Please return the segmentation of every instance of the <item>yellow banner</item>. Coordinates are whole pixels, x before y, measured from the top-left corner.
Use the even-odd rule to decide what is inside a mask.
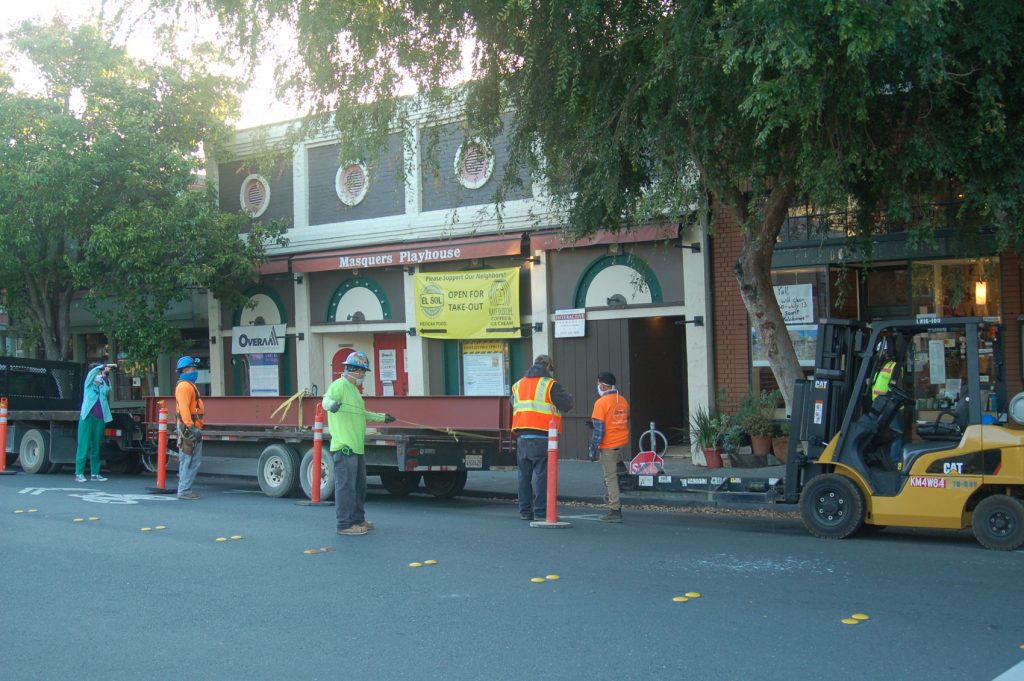
[[[521,338],[519,299],[519,268],[498,269],[451,272],[421,273],[414,275],[417,333],[422,337],[458,339]]]

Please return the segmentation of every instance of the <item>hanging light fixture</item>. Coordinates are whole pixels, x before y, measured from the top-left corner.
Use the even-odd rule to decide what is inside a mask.
[[[975,285],[975,304],[979,306],[983,306],[987,304],[987,283],[984,281],[977,281]]]

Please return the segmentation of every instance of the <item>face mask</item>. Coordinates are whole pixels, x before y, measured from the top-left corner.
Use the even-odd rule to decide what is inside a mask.
[[[360,376],[356,377],[356,385],[361,387],[363,385],[364,381],[364,377]]]
[[[181,374],[181,379],[191,382],[195,382],[198,377],[198,371],[192,371],[194,372],[185,373]]]
[[[603,384],[599,383],[597,386],[597,391],[599,396],[603,396],[607,394],[616,391],[614,386],[603,388]]]

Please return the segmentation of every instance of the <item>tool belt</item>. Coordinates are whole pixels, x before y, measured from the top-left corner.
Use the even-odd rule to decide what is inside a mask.
[[[201,437],[197,438],[193,438],[189,436],[187,428],[183,426],[183,422],[179,420],[177,424],[177,435],[179,452],[186,455],[192,455]]]

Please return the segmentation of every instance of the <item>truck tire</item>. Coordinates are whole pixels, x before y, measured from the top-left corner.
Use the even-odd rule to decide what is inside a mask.
[[[31,429],[26,431],[20,443],[18,461],[23,471],[30,474],[43,474],[51,472],[54,467],[47,450],[47,438],[45,432],[38,429]]]
[[[973,512],[972,528],[976,538],[981,545],[989,549],[1011,551],[1024,545],[1024,503],[1020,499],[1003,494],[997,494],[988,497],[981,501]]]
[[[467,480],[467,472],[463,470],[455,471],[433,472],[424,474],[424,484],[427,490],[434,496],[440,498],[451,498],[461,493],[465,487]]]
[[[419,485],[421,477],[421,473],[415,472],[387,471],[380,474],[381,483],[385,490],[393,495],[400,496],[407,495],[416,490]]]
[[[321,486],[320,497],[321,501],[327,501],[332,499],[335,491],[334,468],[330,452],[325,450],[322,454],[321,467]],[[303,455],[300,467],[300,481],[303,492],[308,498],[312,499],[312,481],[314,452],[312,447]]]
[[[261,490],[268,496],[278,498],[292,496],[299,488],[299,466],[300,462],[298,454],[293,447],[280,444],[271,444],[264,449],[259,459],[257,475]]]
[[[109,471],[116,475],[135,475],[141,472],[143,468],[143,464],[141,456],[137,453],[133,452],[120,452],[120,453],[110,456],[106,463]]]
[[[838,474],[831,473],[816,476],[806,484],[801,494],[800,505],[801,517],[807,530],[813,535],[820,538],[841,539],[849,536],[861,528],[864,519],[865,509],[864,499],[860,490],[849,478]]]

